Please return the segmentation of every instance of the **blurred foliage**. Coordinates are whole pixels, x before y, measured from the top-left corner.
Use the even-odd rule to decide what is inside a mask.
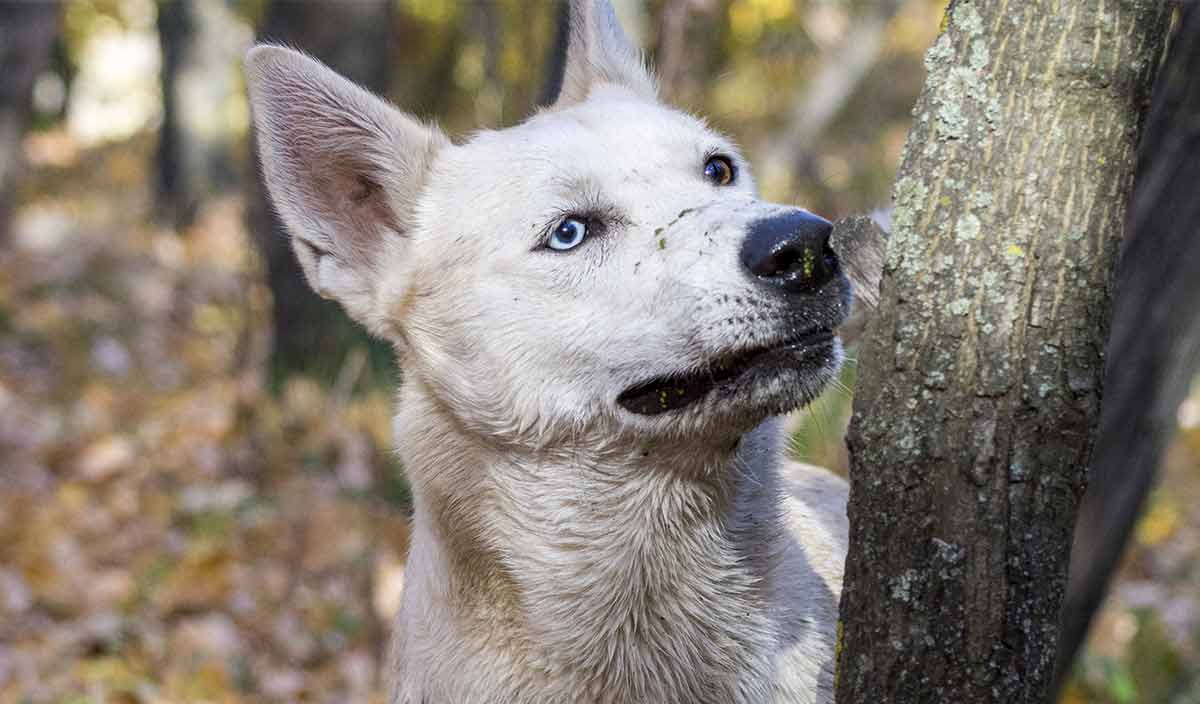
[[[377,654],[382,651],[387,616],[394,608],[407,536],[407,494],[390,449],[390,391],[359,385],[366,361],[359,355],[348,361],[332,387],[293,377],[277,397],[264,386],[268,297],[234,197],[214,198],[194,227],[178,233],[145,223],[151,200],[146,174],[151,143],[145,137],[83,152],[75,165],[35,171],[13,249],[0,251],[0,446],[6,480],[0,495],[0,702],[318,700],[365,701],[377,690]]]
[[[151,158],[160,111],[154,0],[66,0],[60,64],[41,84],[39,129],[24,140],[29,167],[11,242],[0,247],[0,600],[0,702],[380,701],[379,664],[402,579],[410,495],[391,445],[391,389],[374,383],[368,351],[353,349],[326,378],[281,378],[274,394],[268,369],[270,293],[243,217],[242,188],[211,194],[192,225],[180,230],[154,222]],[[769,156],[814,76],[828,68],[879,4],[868,0],[657,0],[618,4],[653,61],[677,63],[663,92],[734,135],[754,161]],[[1066,702],[1200,702],[1195,553],[1200,539],[1200,398],[1170,454],[1165,490],[1158,493]],[[555,4],[539,0],[398,0],[393,24],[397,61],[389,96],[406,109],[440,121],[452,134],[513,124],[529,113],[542,92],[555,31]],[[875,60],[813,142],[783,157],[789,169],[760,178],[766,195],[835,217],[885,206],[923,72],[922,53],[935,36],[945,0],[906,0],[886,21]],[[855,368],[849,364],[840,386],[790,420],[793,456],[845,472],[844,432]],[[211,105],[210,124],[229,133],[231,169],[247,178],[247,109],[240,89]],[[237,35],[249,40],[269,0],[231,2]]]
[[[1135,538],[1107,603],[1094,626],[1085,653],[1076,666],[1072,682],[1063,699],[1064,703],[1131,704],[1195,704],[1200,702],[1200,596],[1195,585],[1200,584],[1200,561],[1196,560],[1200,549],[1200,382],[1180,411],[1180,433],[1167,452],[1163,477],[1135,531]]]

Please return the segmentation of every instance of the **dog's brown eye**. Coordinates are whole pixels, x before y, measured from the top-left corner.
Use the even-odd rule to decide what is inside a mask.
[[[706,163],[704,169],[704,175],[711,182],[716,185],[723,186],[731,184],[734,180],[735,172],[732,162],[727,157],[721,156],[712,156]]]

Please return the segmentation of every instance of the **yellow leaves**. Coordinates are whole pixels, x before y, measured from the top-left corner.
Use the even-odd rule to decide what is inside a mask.
[[[64,517],[76,515],[85,510],[91,502],[90,491],[84,486],[78,483],[70,482],[61,485],[48,506],[50,515],[57,513]]]
[[[1058,700],[1058,704],[1092,704],[1092,700],[1086,690],[1078,682],[1071,682],[1065,687]]]
[[[949,17],[946,11],[949,0],[926,0],[922,2],[908,2],[903,4],[900,11],[893,20],[886,39],[886,44],[889,52],[922,55],[949,22]]]
[[[83,547],[84,526],[79,525],[81,517],[88,516],[91,506],[90,493],[84,485],[66,481],[50,496],[36,502],[32,500],[6,502],[5,510],[11,513],[12,520],[0,534],[7,544],[3,561],[16,570],[30,588],[33,602],[59,615],[75,615],[87,606],[91,593],[91,562]]]
[[[202,304],[193,309],[192,324],[195,330],[203,334],[216,334],[229,328],[232,321],[228,320],[226,309],[212,304]]]
[[[485,76],[485,49],[481,46],[469,46],[460,52],[455,66],[454,77],[456,82],[464,86],[477,89],[483,83]]]
[[[90,481],[102,481],[131,466],[134,460],[135,452],[133,445],[127,438],[117,435],[107,435],[93,442],[84,449],[77,462],[77,472],[84,479]]]
[[[527,76],[530,69],[526,47],[519,46],[515,43],[507,42],[502,50],[500,64],[501,71],[507,80],[515,81]]]
[[[103,691],[109,694],[107,701],[138,701],[134,694],[145,679],[144,673],[136,671],[125,658],[109,656],[84,661],[81,665],[79,674],[84,683],[94,691]]]
[[[406,13],[425,22],[439,24],[445,23],[457,15],[459,4],[458,0],[404,0],[403,5]]]
[[[204,659],[193,667],[171,672],[167,677],[164,688],[167,701],[224,703],[241,701],[234,691],[232,674],[226,662],[214,659]]]
[[[156,607],[167,612],[213,608],[223,604],[232,587],[233,556],[227,546],[214,543],[200,542],[191,545],[178,564],[168,574],[161,587],[153,597]]]
[[[732,32],[742,41],[754,41],[762,31],[762,20],[753,4],[747,2],[736,2],[729,5],[729,19]]]
[[[106,162],[108,179],[115,187],[135,187],[143,184],[145,177],[145,166],[139,155],[124,151],[114,152],[111,159]]]
[[[1181,518],[1178,508],[1173,501],[1164,497],[1159,497],[1151,501],[1149,508],[1136,525],[1136,537],[1139,543],[1149,546],[1159,545],[1173,535],[1181,522]]]
[[[731,28],[735,36],[741,41],[753,41],[758,38],[766,24],[785,20],[793,16],[795,8],[794,0],[736,0],[730,5],[728,14]]]
[[[781,21],[792,16],[795,9],[795,4],[794,0],[751,0],[751,3],[757,6],[768,21]]]
[[[367,433],[375,447],[385,449],[390,448],[394,441],[392,435],[392,423],[393,403],[389,394],[376,390],[363,395],[347,404],[343,411],[343,417],[348,426],[360,429]]]

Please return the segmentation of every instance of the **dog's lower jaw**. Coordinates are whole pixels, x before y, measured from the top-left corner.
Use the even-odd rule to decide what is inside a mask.
[[[398,425],[415,497],[414,537],[394,647],[394,702],[454,703],[651,702],[758,704],[768,702],[826,702],[832,648],[831,591],[812,609],[790,596],[809,576],[797,573],[798,551],[780,513],[778,484],[767,458],[776,455],[770,427],[756,431],[726,456],[703,456],[685,444],[592,457],[542,455],[539,461],[500,453],[463,434],[416,385],[409,388]]]

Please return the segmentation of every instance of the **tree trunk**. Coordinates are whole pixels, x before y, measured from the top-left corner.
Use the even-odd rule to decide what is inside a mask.
[[[1193,2],[1184,6],[1169,56],[1158,79],[1142,145],[1114,300],[1112,332],[1108,343],[1105,394],[1089,483],[1076,528],[1059,654],[1059,685],[1082,642],[1155,478],[1165,447],[1176,431],[1178,410],[1200,363],[1200,191],[1200,5]]]
[[[239,88],[229,67],[244,48],[238,45],[231,12],[222,0],[170,0],[159,5],[158,34],[163,59],[161,73],[163,117],[156,157],[158,177],[157,206],[158,212],[179,227],[189,225],[203,200],[234,181],[229,151],[229,135],[220,111],[213,108],[222,105]]]
[[[22,159],[21,142],[31,112],[33,86],[37,77],[49,64],[54,40],[58,32],[60,6],[57,2],[43,1],[39,2],[0,2],[0,245],[8,239],[9,226],[15,205],[16,193]]]
[[[1099,413],[1103,351],[1108,329],[1110,282],[1127,202],[1142,115],[1171,11],[1162,0],[1099,3],[1081,0],[953,0],[942,34],[926,56],[927,76],[894,190],[895,210],[879,309],[865,332],[849,445],[851,454],[850,545],[842,602],[837,701],[841,704],[868,702],[1043,703],[1049,695],[1071,535]]]
[[[286,232],[270,204],[263,188],[258,158],[254,155],[255,175],[248,183],[247,220],[264,256],[273,302],[274,343],[271,367],[274,383],[292,373],[307,373],[327,381],[334,379],[350,348],[364,347],[370,351],[376,373],[386,375],[392,360],[385,344],[372,340],[333,302],[320,298],[308,287],[290,246]],[[354,81],[379,94],[387,93],[392,63],[392,3],[388,0],[359,0],[351,3],[338,0],[312,0],[304,2],[272,1],[259,34],[262,41],[281,43],[307,52]]]

